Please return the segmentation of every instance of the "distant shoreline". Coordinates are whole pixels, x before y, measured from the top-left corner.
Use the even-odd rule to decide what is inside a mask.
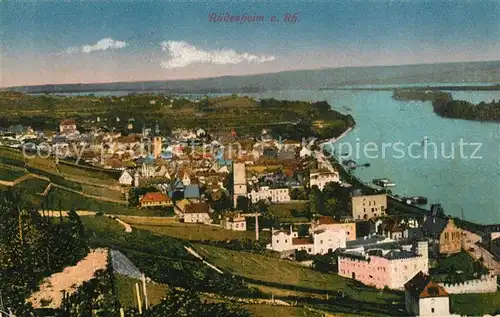
[[[500,83],[495,85],[473,86],[460,86],[456,85],[444,86],[434,86],[416,87],[412,86],[406,87],[399,87],[395,86],[391,87],[342,87],[321,88],[318,90],[339,90],[362,91],[392,91],[396,89],[426,90],[464,91],[500,91]]]

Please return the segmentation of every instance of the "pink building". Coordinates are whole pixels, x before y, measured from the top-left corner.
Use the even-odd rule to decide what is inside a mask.
[[[427,241],[419,241],[414,247],[414,251],[411,250],[411,246],[395,247],[393,243],[389,244],[372,245],[344,251],[340,254],[338,259],[339,275],[345,277],[354,279],[361,282],[366,285],[373,286],[380,289],[387,287],[393,289],[403,289],[406,282],[407,282],[420,271],[428,273],[428,245]]]

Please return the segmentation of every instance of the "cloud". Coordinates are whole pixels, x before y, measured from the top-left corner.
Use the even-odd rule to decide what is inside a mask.
[[[119,49],[123,48],[128,45],[125,41],[114,40],[110,38],[104,38],[99,41],[93,45],[84,45],[80,47],[70,47],[63,52],[67,54],[72,54],[81,52],[87,54],[96,51],[105,51],[109,49]]]
[[[223,65],[226,64],[238,64],[244,62],[262,63],[265,62],[273,61],[277,58],[273,56],[256,55],[248,53],[238,53],[230,49],[216,50],[208,51],[196,48],[195,46],[183,41],[163,41],[161,45],[162,50],[168,52],[170,56],[170,60],[161,62],[161,67],[168,69],[179,68],[185,67],[191,64],[198,63],[207,63]]]

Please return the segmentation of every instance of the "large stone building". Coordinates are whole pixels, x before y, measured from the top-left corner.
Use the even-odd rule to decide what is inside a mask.
[[[414,277],[405,284],[405,310],[413,316],[437,316],[442,317],[450,315],[450,305],[449,296],[445,288],[431,281],[430,277],[422,272],[418,272]]]
[[[351,196],[351,203],[352,217],[357,220],[361,219],[365,220],[384,215],[386,214],[387,206],[387,194],[378,194],[374,195],[367,195]]]
[[[348,247],[340,253],[338,260],[339,275],[345,277],[354,279],[359,281],[366,285],[373,286],[382,290],[385,287],[402,290],[405,284],[416,274],[420,271],[428,273],[428,245],[427,241],[418,241],[413,245],[400,245],[394,242],[359,245],[353,248]]]

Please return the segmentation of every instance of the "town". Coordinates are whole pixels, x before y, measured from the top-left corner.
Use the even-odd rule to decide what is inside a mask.
[[[100,268],[111,266],[123,285],[120,308],[122,314],[145,314],[167,294],[162,285],[187,289],[189,285],[164,272],[175,270],[160,257],[182,254],[176,263],[196,261],[199,274],[239,276],[236,281],[225,281],[238,289],[210,287],[204,279],[193,290],[229,303],[263,304],[282,309],[306,309],[312,314],[335,313],[430,316],[445,316],[470,314],[469,300],[483,304],[484,313],[498,313],[497,275],[500,271],[500,228],[493,226],[478,226],[447,216],[439,203],[432,204],[429,210],[415,208],[393,194],[383,185],[360,184],[324,145],[338,141],[341,136],[323,140],[314,136],[285,140],[271,124],[253,133],[199,126],[194,128],[174,128],[166,134],[157,121],[147,122],[137,129],[134,117],[115,117],[111,120],[94,116],[82,121],[71,118],[61,120],[56,131],[38,131],[29,126],[15,125],[4,127],[0,134],[0,184],[6,191],[13,191],[26,203],[17,208],[36,210],[44,219],[76,217],[90,236],[91,251],[73,262],[74,273],[65,277],[72,287],[48,279],[26,299],[34,311],[72,311],[81,290],[91,286],[78,273],[93,256],[95,262],[104,261]],[[141,253],[155,249],[151,255],[158,256],[154,271]],[[22,236],[23,220],[27,226],[35,219],[26,214],[16,217]],[[12,309],[7,301],[2,310]],[[216,105],[222,99],[209,100]],[[85,279],[92,279],[93,271]],[[152,95],[151,106],[156,102]]]

